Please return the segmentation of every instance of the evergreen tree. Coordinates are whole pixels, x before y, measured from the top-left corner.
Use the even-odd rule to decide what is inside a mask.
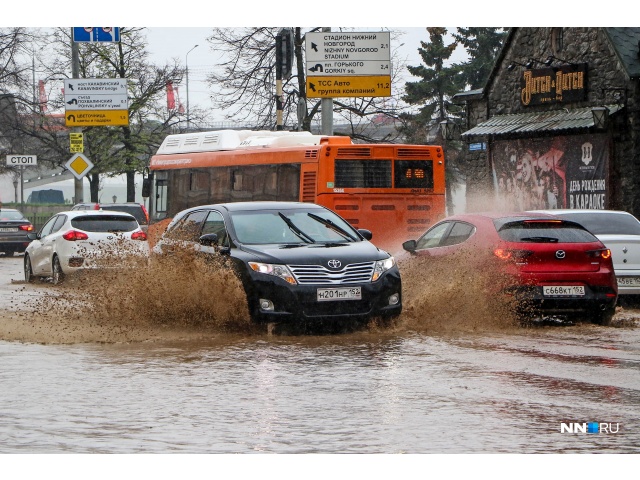
[[[469,60],[459,65],[466,84],[472,89],[483,88],[494,65],[495,59],[502,45],[506,32],[505,28],[493,27],[457,27],[457,33],[452,33],[455,40],[466,49]]]

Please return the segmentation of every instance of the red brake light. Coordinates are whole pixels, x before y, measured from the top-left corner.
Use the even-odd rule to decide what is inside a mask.
[[[146,241],[147,239],[147,235],[142,231],[138,231],[140,232],[135,232],[131,235],[131,239],[133,240],[137,240]]]
[[[499,248],[494,250],[494,255],[503,260],[507,260],[511,258],[511,252],[510,250],[502,249]]]
[[[529,250],[513,249],[506,249],[498,248],[494,250],[494,255],[503,260],[507,260],[522,261],[534,253]]]
[[[93,209],[96,210],[100,210],[100,208],[99,204],[95,203],[97,204],[95,204]]]
[[[87,240],[88,239],[88,235],[86,233],[74,230],[72,230],[68,232],[61,236],[66,240],[71,241],[83,240]]]
[[[29,224],[27,225],[20,225],[19,228],[20,230],[29,231],[33,231],[34,229],[33,225]]]
[[[611,258],[611,253],[610,249],[598,249],[600,250],[596,250],[588,251],[587,254],[592,257],[599,257],[606,260],[607,259]]]

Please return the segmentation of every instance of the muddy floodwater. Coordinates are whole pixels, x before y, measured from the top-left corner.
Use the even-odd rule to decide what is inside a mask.
[[[518,325],[485,300],[486,293],[473,291],[463,270],[455,281],[403,265],[404,313],[394,325],[371,324],[355,330],[326,334],[268,334],[247,322],[246,305],[236,284],[213,266],[211,283],[192,269],[210,268],[187,263],[183,272],[176,266],[146,273],[143,279],[131,274],[82,279],[55,287],[45,282],[26,284],[22,280],[22,256],[0,259],[0,453],[640,453],[640,311],[621,307],[610,327],[582,323]]]

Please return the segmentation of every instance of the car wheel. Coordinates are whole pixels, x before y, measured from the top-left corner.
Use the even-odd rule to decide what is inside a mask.
[[[24,272],[25,282],[28,283],[32,283],[35,281],[35,277],[33,273],[32,267],[29,255],[25,253],[24,260]]]
[[[63,271],[58,257],[54,256],[52,263],[52,277],[54,285],[59,285],[64,279],[65,275]]]
[[[599,325],[608,326],[611,324],[611,321],[615,313],[615,310],[611,310],[607,309],[608,310],[598,312],[592,315],[592,322]]]

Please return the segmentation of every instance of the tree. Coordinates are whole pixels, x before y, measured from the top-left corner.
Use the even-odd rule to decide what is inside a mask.
[[[173,124],[177,122],[177,111],[167,111],[162,107],[167,83],[181,81],[184,71],[174,59],[173,64],[158,66],[149,63],[143,28],[120,28],[120,43],[78,43],[80,65],[79,78],[127,78],[129,126],[111,126],[85,127],[81,130],[85,135],[85,153],[95,166],[88,175],[92,201],[97,202],[101,175],[115,176],[125,173],[127,181],[127,201],[135,201],[135,174],[141,172],[147,166],[148,158],[157,148]],[[53,166],[62,166],[69,158],[68,130],[51,116],[38,111],[34,102],[24,101],[20,108],[22,120],[19,127],[21,133],[36,141],[41,148],[49,152],[47,156]],[[71,77],[71,33],[69,28],[59,28],[47,35],[51,51],[48,59],[42,62],[50,77]],[[64,108],[63,94],[59,92],[51,97],[48,102],[54,111]],[[37,122],[27,121],[29,110],[32,117],[37,117]]]
[[[457,27],[457,33],[453,33],[454,39],[465,48],[469,57],[468,61],[460,64],[461,71],[465,79],[465,83],[472,89],[482,88],[485,84],[492,69],[496,58],[506,35],[506,29],[497,27]]]
[[[227,111],[227,119],[250,124],[258,128],[275,129],[276,117],[275,86],[275,38],[281,28],[268,27],[252,28],[214,28],[211,36],[207,39],[213,52],[220,52],[219,71],[211,75],[208,80],[214,91],[212,98],[217,101],[220,109]],[[309,131],[321,112],[321,99],[306,97],[306,81],[304,57],[305,33],[300,27],[294,27],[294,66],[292,78],[283,80],[283,123],[291,128],[295,125],[302,130]],[[372,119],[382,116],[397,121],[400,113],[400,94],[395,94],[394,98],[342,98],[333,100],[333,114],[350,125],[350,137],[366,141],[380,141],[371,131]],[[399,76],[400,68],[392,68],[392,83]],[[391,55],[393,67],[398,67],[398,59],[395,53]],[[298,122],[298,103],[302,104],[302,119]],[[313,32],[321,29],[315,28],[306,32]],[[387,137],[385,142],[396,139]],[[392,37],[398,36],[392,32]]]

